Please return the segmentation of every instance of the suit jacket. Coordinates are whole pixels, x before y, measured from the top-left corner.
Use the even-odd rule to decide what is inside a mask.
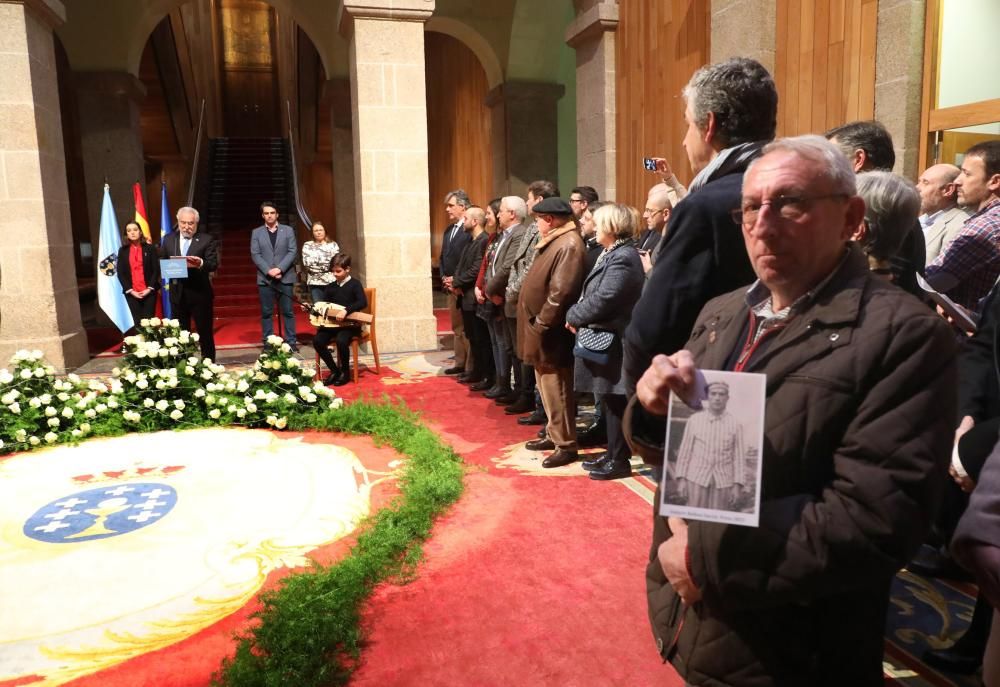
[[[285,284],[294,284],[297,277],[293,268],[298,251],[294,230],[289,226],[278,223],[276,241],[272,249],[266,226],[262,225],[253,230],[250,247],[251,251],[251,256],[257,268],[257,275],[256,284],[265,285],[270,282],[267,272],[271,269],[277,267],[282,274],[280,281]]]
[[[209,275],[218,268],[218,254],[216,242],[210,234],[198,232],[193,236],[187,255],[200,257],[205,261],[200,268],[188,267],[188,277],[183,279],[171,279],[169,284],[171,304],[180,303],[185,296],[192,302],[212,299],[213,291]],[[159,253],[162,258],[181,256],[180,232],[172,232],[164,238]]]
[[[452,224],[445,228],[439,264],[439,269],[441,277],[453,276],[465,247],[471,242],[471,237],[463,228],[459,222],[458,230],[453,239],[451,238],[452,230],[457,224]]]
[[[951,547],[956,559],[965,567],[974,573],[980,591],[995,608],[1000,609],[1000,450],[996,447],[986,462],[964,513],[959,522],[953,537]]]
[[[971,215],[964,209],[957,206],[943,212],[924,233],[926,250],[926,263],[928,264],[934,260],[958,233],[966,220]]]
[[[532,222],[525,230],[517,244],[510,271],[505,292],[505,316],[509,318],[516,318],[518,312],[517,305],[520,295],[523,282],[535,257],[535,248],[541,236],[536,222]]]
[[[485,275],[485,286],[484,293],[488,296],[496,296],[505,297],[506,288],[510,274],[510,269],[514,261],[518,246],[526,230],[524,224],[519,224],[510,228],[505,240],[498,237],[497,241],[504,240],[492,264],[487,264]]]
[[[461,290],[461,309],[467,311],[472,311],[476,310],[475,285],[481,264],[490,238],[489,234],[484,231],[466,245],[454,274],[453,287]]]
[[[157,248],[150,244],[141,243],[142,250],[143,276],[147,286],[156,291],[161,288],[159,257]],[[131,268],[129,262],[129,252],[130,246],[126,242],[119,250],[117,260],[117,275],[122,287],[123,293],[133,288]]]
[[[661,236],[660,232],[650,229],[645,229],[635,241],[635,246],[637,250],[646,250],[649,254],[653,253],[660,240]]]

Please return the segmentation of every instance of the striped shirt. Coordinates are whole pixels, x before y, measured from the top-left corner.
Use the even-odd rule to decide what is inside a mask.
[[[746,485],[744,477],[746,453],[742,435],[742,426],[729,412],[723,411],[720,415],[705,409],[692,415],[686,424],[675,471],[675,479],[685,479],[701,486],[729,487],[735,484]]]

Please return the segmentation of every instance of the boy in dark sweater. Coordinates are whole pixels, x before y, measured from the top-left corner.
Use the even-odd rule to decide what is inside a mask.
[[[336,318],[340,326],[319,327],[313,339],[313,346],[331,371],[324,384],[338,386],[348,383],[351,379],[350,341],[358,334],[359,324],[344,319],[347,315],[367,308],[367,301],[363,286],[358,280],[351,277],[351,257],[345,253],[339,253],[332,259],[331,266],[335,281],[325,286],[323,300],[328,303],[338,304],[344,307],[344,312],[338,313]],[[342,361],[342,368],[337,365],[328,347],[331,341],[335,341],[339,359]]]

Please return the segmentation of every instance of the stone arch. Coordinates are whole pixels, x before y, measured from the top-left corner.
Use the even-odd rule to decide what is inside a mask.
[[[334,45],[340,38],[335,21],[335,13],[330,13],[328,6],[323,13],[321,0],[264,0],[278,12],[292,18],[301,30],[310,38],[320,57],[321,62],[328,77],[334,75]],[[131,73],[137,76],[143,50],[153,30],[172,10],[194,0],[149,0],[137,4],[139,15],[133,20],[130,40],[126,58],[127,62],[125,67]],[[328,36],[327,40],[319,40],[323,35]]]
[[[476,55],[486,74],[489,86],[492,89],[500,85],[504,80],[504,71],[496,52],[491,44],[477,31],[465,23],[454,18],[442,16],[431,16],[425,24],[425,31],[440,33],[448,35],[460,41],[465,45]]]

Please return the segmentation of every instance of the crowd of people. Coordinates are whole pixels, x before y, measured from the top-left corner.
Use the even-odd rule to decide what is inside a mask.
[[[578,460],[580,446],[606,445],[607,452],[582,464],[596,480],[628,477],[632,453],[664,470],[665,420],[671,395],[687,400],[722,391],[696,388],[700,369],[763,373],[767,384],[758,528],[663,518],[655,514],[647,582],[650,618],[658,649],[690,685],[882,685],[883,632],[892,578],[903,565],[944,576],[958,559],[980,584],[980,602],[970,631],[951,647],[927,652],[926,662],[947,670],[974,672],[983,660],[992,613],[1000,602],[1000,500],[998,496],[1000,403],[997,279],[1000,275],[1000,141],[981,142],[966,150],[958,165],[935,164],[915,183],[891,171],[896,159],[891,136],[878,122],[852,122],[823,133],[775,140],[778,93],[770,73],[753,59],[737,58],[698,69],[682,93],[687,127],[683,142],[694,180],[684,189],[663,157],[645,162],[659,177],[642,209],[600,200],[592,187],[578,186],[564,200],[552,182],[534,181],[521,196],[497,198],[480,209],[461,189],[448,193],[440,267],[442,288],[448,292],[455,340],[455,364],[445,371],[529,423],[546,425],[526,448],[548,452],[541,465],[555,468]],[[994,618],[993,652],[983,675],[987,687],[1000,686],[1000,618]],[[577,404],[592,396],[598,410],[595,422],[577,431]]]

